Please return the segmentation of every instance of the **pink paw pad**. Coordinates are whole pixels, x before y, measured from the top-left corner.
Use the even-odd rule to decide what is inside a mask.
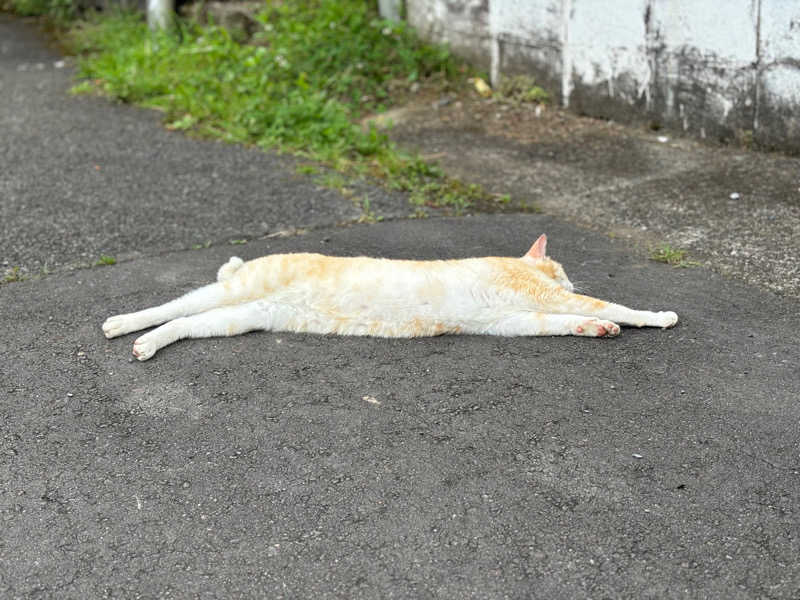
[[[593,318],[576,325],[574,330],[577,335],[583,335],[593,337],[613,337],[619,334],[619,327],[617,324],[610,321],[603,321]]]

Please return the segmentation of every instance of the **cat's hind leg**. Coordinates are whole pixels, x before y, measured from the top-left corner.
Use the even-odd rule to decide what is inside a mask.
[[[181,297],[156,307],[150,308],[137,312],[112,316],[103,323],[102,329],[108,339],[164,323],[173,319],[199,313],[219,306],[224,303],[230,294],[222,283],[214,283],[190,292]]]
[[[176,318],[198,313],[217,307],[232,299],[231,287],[221,284],[231,279],[245,262],[241,258],[234,256],[219,268],[217,274],[218,283],[208,285],[188,293],[177,299],[159,306],[132,313],[113,316],[106,320],[102,327],[106,337],[111,338],[131,332],[136,331],[160,324]]]
[[[270,329],[274,321],[273,317],[261,302],[249,302],[249,303],[212,309],[202,313],[174,319],[134,340],[133,353],[140,362],[149,359],[161,348],[181,339],[226,336],[232,336],[256,330]]]
[[[493,335],[512,336],[548,336],[571,335],[591,337],[613,337],[619,335],[621,329],[616,323],[606,320],[579,315],[539,313],[526,311],[510,315],[491,323],[489,327],[475,332]]]

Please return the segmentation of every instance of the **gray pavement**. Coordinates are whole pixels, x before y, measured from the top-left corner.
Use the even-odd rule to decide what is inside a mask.
[[[19,64],[56,60],[27,28],[0,16],[0,171],[3,259],[33,271],[52,258],[56,274],[0,287],[0,598],[310,598],[797,598],[800,594],[800,349],[797,342],[798,301],[707,269],[675,269],[650,261],[626,242],[546,214],[479,215],[457,219],[397,220],[371,225],[341,225],[360,214],[350,201],[294,175],[292,160],[161,131],[155,114],[94,99],[64,96],[70,77],[65,69],[19,70]],[[265,333],[176,343],[143,364],[129,356],[134,335],[105,341],[99,328],[105,316],[158,303],[212,279],[217,267],[233,253],[249,258],[272,252],[304,251],[423,258],[521,254],[541,231],[549,233],[549,251],[590,293],[642,308],[676,310],[682,321],[671,331],[627,329],[616,339],[453,337],[399,340]],[[75,268],[103,251],[126,259],[113,267]],[[405,215],[403,200],[370,189],[389,215]],[[261,234],[289,227],[312,227],[305,235],[265,238]],[[147,160],[153,143],[162,149],[161,161]],[[232,248],[226,241],[243,237],[251,242]],[[190,250],[209,238],[212,247]]]
[[[60,66],[63,58],[43,45],[34,30],[0,15],[0,160],[3,166],[0,176],[0,251],[4,268],[20,267],[25,276],[95,263],[102,253],[123,260],[170,250],[256,237],[294,227],[313,227],[357,220],[363,208],[337,192],[317,186],[311,178],[295,175],[298,160],[219,142],[194,140],[161,127],[159,112],[142,110],[98,98],[69,96],[68,91],[75,82],[69,65]],[[408,215],[411,211],[405,199],[376,188],[367,191],[372,209],[387,217]]]

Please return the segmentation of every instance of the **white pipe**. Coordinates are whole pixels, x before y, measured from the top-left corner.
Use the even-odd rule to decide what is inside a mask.
[[[572,0],[562,0],[561,5],[561,56],[562,62],[561,85],[562,107],[569,107],[569,102],[573,87],[572,74],[573,67],[570,43],[569,30],[569,26],[572,14]]]
[[[174,12],[174,0],[147,0],[147,20],[149,28],[154,31],[159,29],[164,30],[171,26]]]

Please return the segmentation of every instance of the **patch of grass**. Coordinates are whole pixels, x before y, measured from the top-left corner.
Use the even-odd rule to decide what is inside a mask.
[[[386,108],[418,81],[437,82],[444,88],[465,75],[466,68],[455,60],[445,47],[422,43],[408,25],[379,19],[372,3],[361,0],[268,0],[258,19],[260,27],[248,45],[237,42],[224,28],[181,22],[176,32],[150,33],[140,15],[118,15],[75,26],[69,36],[69,46],[80,55],[79,74],[85,80],[72,88],[76,93],[96,89],[119,100],[162,110],[169,128],[292,153],[306,157],[341,174],[342,182],[326,181],[327,186],[345,190],[348,179],[376,177],[391,188],[412,192],[416,202],[461,211],[472,204],[472,197],[487,192],[455,182],[415,154],[401,150],[377,127],[363,128],[357,123],[363,116]]]
[[[344,196],[348,197],[353,194],[347,186],[348,182],[347,178],[340,173],[328,171],[314,178],[314,182],[319,186],[334,189]]]
[[[71,0],[11,0],[8,2],[0,3],[0,8],[7,9],[21,16],[45,16],[58,23],[63,23],[74,19],[77,15],[77,8],[75,3]]]
[[[247,244],[247,240],[245,239],[231,239],[233,240],[229,240],[229,244],[232,245],[242,245]]]
[[[417,187],[411,190],[410,200],[414,205],[439,208],[444,207],[451,207],[457,215],[472,207],[476,199],[482,199],[486,194],[482,187],[476,184],[465,184],[456,180],[446,180],[444,181],[433,181]]]
[[[540,206],[534,202],[529,202],[525,200],[521,200],[518,205],[518,211],[534,214],[540,214],[544,212]]]
[[[677,268],[685,268],[699,266],[700,263],[693,261],[687,259],[688,252],[684,250],[672,248],[669,244],[663,244],[655,248],[651,249],[650,255],[650,259],[656,261],[665,263]]]
[[[318,169],[316,166],[308,164],[301,164],[296,167],[295,170],[296,173],[302,175],[313,175],[318,173]]]
[[[413,213],[409,214],[409,218],[416,219],[424,219],[430,216],[428,212],[424,208],[420,207],[416,207]]]
[[[101,254],[99,260],[95,262],[95,266],[109,266],[113,265],[117,262],[115,257]]]
[[[205,249],[210,247],[212,244],[211,240],[208,240],[202,243],[193,244],[192,247],[193,250]]]
[[[488,192],[479,184],[466,184],[459,180],[445,178],[410,187],[410,202],[421,209],[425,207],[434,208],[448,208],[458,215],[470,209],[476,209],[487,212],[495,212],[511,206],[511,196],[507,194],[492,194]],[[525,212],[529,212],[528,206],[521,202],[515,209]]]
[[[357,221],[360,223],[373,223],[382,221],[383,217],[375,214],[371,207],[371,203],[369,199],[368,195],[364,195],[361,201],[361,205],[362,213]]]
[[[85,94],[89,94],[93,93],[97,90],[95,86],[92,82],[84,80],[70,88],[69,93],[73,95]]]
[[[550,94],[535,83],[535,79],[529,76],[521,75],[520,76],[504,77],[498,87],[496,96],[503,100],[514,103],[548,103],[551,99]]]
[[[3,276],[2,283],[10,283],[23,281],[26,278],[20,266],[15,266],[7,269],[6,270]]]

